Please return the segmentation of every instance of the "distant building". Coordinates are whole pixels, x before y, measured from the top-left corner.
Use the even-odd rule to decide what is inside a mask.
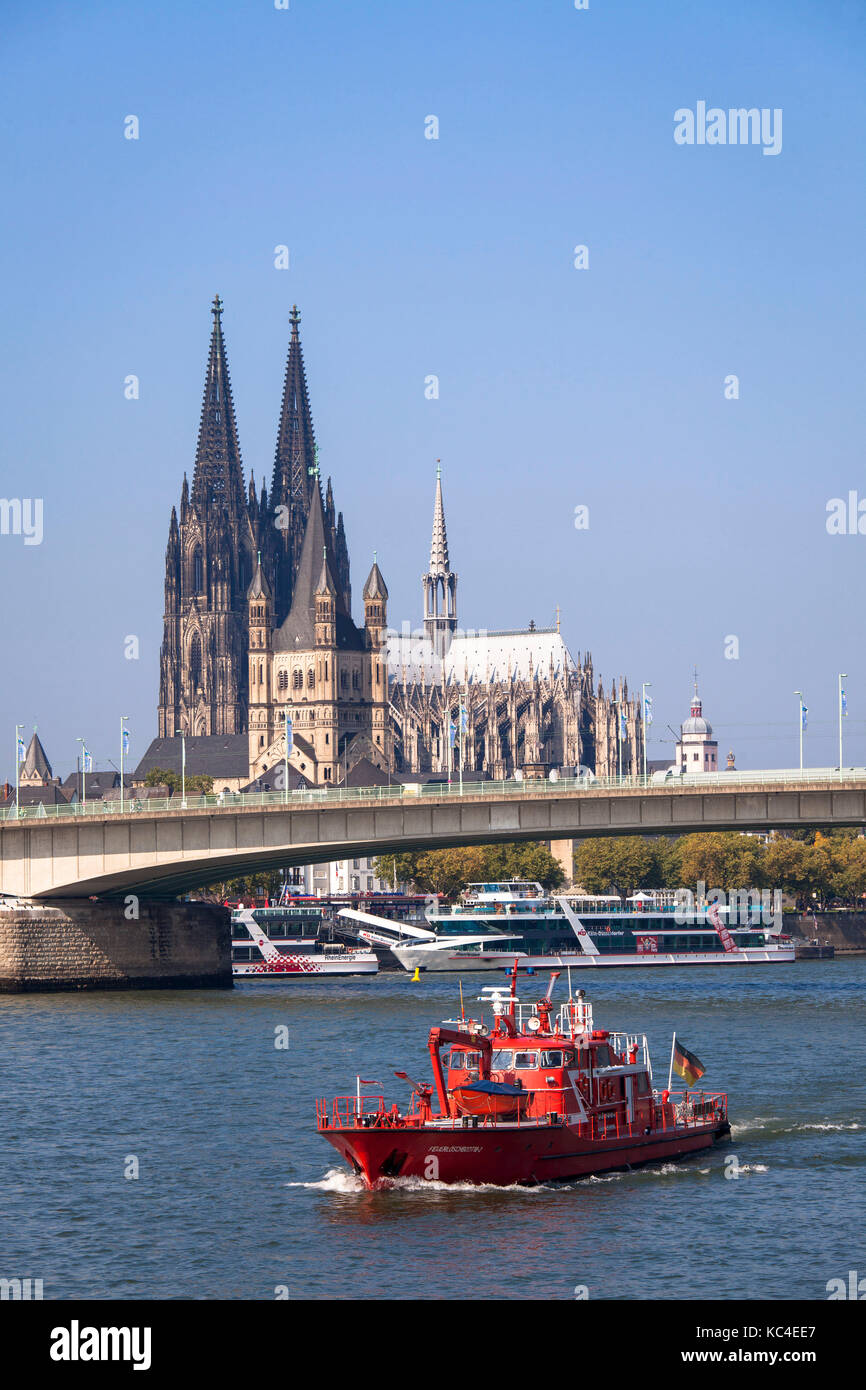
[[[688,773],[714,772],[718,770],[718,742],[712,738],[713,729],[702,715],[702,702],[698,694],[697,680],[695,680],[694,691],[689,716],[681,726],[680,737],[676,745],[676,765]]]

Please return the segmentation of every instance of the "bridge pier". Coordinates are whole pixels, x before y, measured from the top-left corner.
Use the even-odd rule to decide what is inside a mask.
[[[38,992],[92,990],[232,988],[229,910],[209,903],[164,901],[129,898],[113,900],[66,899],[26,906],[0,907],[0,992]]]

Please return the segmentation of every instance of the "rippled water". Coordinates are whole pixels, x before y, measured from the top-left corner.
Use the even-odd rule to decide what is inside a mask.
[[[589,980],[597,1025],[648,1032],[658,1081],[666,1078],[672,1028],[707,1067],[705,1086],[729,1090],[733,1140],[688,1162],[537,1189],[453,1188],[417,1181],[383,1193],[366,1193],[315,1131],[314,1097],[352,1092],[355,1073],[384,1082],[389,1101],[407,1095],[392,1070],[427,1076],[427,1028],[457,1008],[457,980],[389,975],[365,981],[246,986],[232,992],[0,996],[2,1058],[0,1276],[43,1278],[45,1298],[273,1298],[280,1285],[294,1298],[571,1298],[579,1285],[593,1298],[826,1298],[827,1280],[866,1270],[864,1239],[864,1071],[866,1067],[866,958],[778,966],[608,971]],[[467,1001],[492,976],[465,978]],[[524,1000],[544,989],[538,977],[520,984]],[[741,1176],[725,1179],[726,1157],[737,1154]],[[289,1028],[288,1050],[273,1045],[282,1026]],[[138,1160],[139,1178],[124,1177],[131,1155]]]

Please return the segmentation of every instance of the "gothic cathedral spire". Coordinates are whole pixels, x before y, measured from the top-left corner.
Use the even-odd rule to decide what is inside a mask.
[[[166,555],[164,634],[160,660],[159,737],[172,737],[184,731],[187,735],[240,734],[246,729],[248,696],[246,591],[252,576],[253,534],[246,496],[221,318],[222,303],[217,295],[212,305],[213,321],[192,487],[183,486],[179,523],[173,509]]]
[[[450,568],[441,479],[441,466],[437,465],[437,477],[429,570],[422,578],[424,597],[424,623],[426,632],[438,656],[444,656],[448,649],[457,626],[456,596],[457,586],[457,576]]]

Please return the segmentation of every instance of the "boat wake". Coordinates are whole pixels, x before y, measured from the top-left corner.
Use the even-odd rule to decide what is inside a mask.
[[[802,1121],[787,1122],[780,1117],[775,1116],[763,1117],[760,1116],[732,1123],[731,1128],[731,1136],[736,1139],[753,1132],[762,1132],[765,1138],[774,1138],[808,1132],[836,1132],[861,1130],[862,1126],[859,1122],[837,1121],[806,1122]]]

